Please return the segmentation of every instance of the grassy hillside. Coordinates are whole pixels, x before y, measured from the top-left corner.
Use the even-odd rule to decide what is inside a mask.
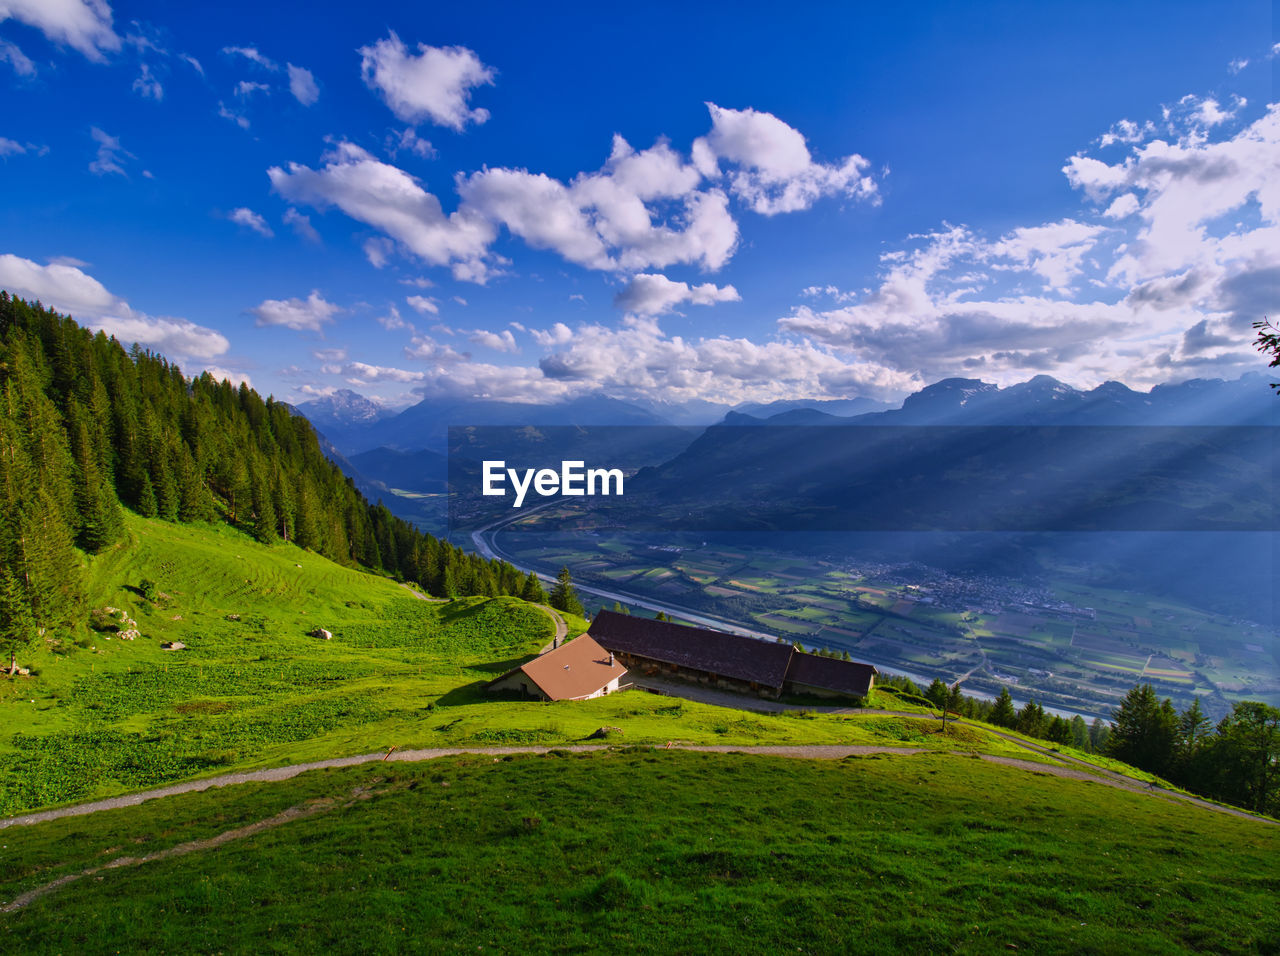
[[[1280,943],[1280,828],[1078,781],[1059,779],[948,755],[864,757],[830,761],[634,750],[578,756],[465,757],[307,773],[286,783],[246,785],[2,832],[0,900],[128,856],[136,858],[266,820],[261,832],[165,859],[90,872],[0,920],[0,949],[28,952],[192,951],[298,952],[564,952],[575,951],[824,953],[1066,951],[1076,953],[1275,952]]]
[[[33,666],[33,675],[0,683],[0,814],[125,792],[193,776],[402,747],[508,744],[559,744],[582,740],[603,726],[621,728],[624,743],[877,743],[917,745],[1030,756],[998,738],[963,728],[943,738],[927,723],[877,715],[754,714],[632,692],[587,702],[550,704],[491,698],[480,686],[549,642],[554,626],[544,611],[512,598],[468,598],[446,603],[422,602],[390,580],[340,566],[290,545],[263,546],[224,526],[179,525],[129,516],[126,541],[89,560],[91,607],[117,609],[138,625],[134,641],[84,625],[68,634],[51,634],[47,645],[21,662]],[[317,626],[334,633],[328,642],[307,635]],[[161,650],[169,640],[185,643],[186,650]],[[154,582],[153,601],[141,593],[146,581]],[[571,634],[585,625],[570,619]]]
[[[392,581],[341,566],[292,546],[265,547],[224,526],[177,525],[130,516],[126,541],[89,560],[91,607],[115,608],[134,621],[140,634],[134,641],[85,626],[26,658],[36,674],[0,685],[0,812],[137,788],[217,769],[297,761],[335,753],[364,752],[402,742],[430,717],[440,697],[482,680],[539,648],[553,633],[547,614],[514,598],[466,598],[442,605],[419,600]],[[318,626],[334,633],[331,642],[308,636]],[[155,583],[155,601],[145,599],[140,586],[149,580]],[[185,643],[186,650],[165,651],[162,642]]]

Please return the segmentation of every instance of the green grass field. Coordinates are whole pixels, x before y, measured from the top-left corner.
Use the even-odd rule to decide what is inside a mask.
[[[1113,789],[945,755],[864,757],[830,761],[632,750],[584,755],[468,757],[312,772],[285,783],[244,785],[73,819],[2,831],[0,901],[67,876],[78,878],[0,919],[0,950],[16,952],[507,952],[778,953],[991,952],[1164,954],[1190,952],[1268,953],[1280,946],[1280,829]],[[279,824],[236,840],[165,859],[92,871],[122,857],[141,857],[266,820]]]
[[[420,601],[392,581],[342,567],[291,546],[264,547],[225,527],[182,526],[130,517],[128,542],[93,559],[89,570],[93,608],[116,607],[136,621],[141,635],[133,641],[83,628],[23,657],[36,673],[0,683],[0,815],[133,791],[192,777],[399,748],[573,743],[587,738],[602,727],[617,727],[623,743],[663,745],[667,741],[726,744],[833,743],[913,745],[1015,755],[1014,746],[991,735],[938,738],[902,719],[820,714],[756,714],[634,691],[583,702],[546,703],[496,699],[482,692],[484,683],[535,653],[552,636],[552,622],[543,611],[512,598],[470,598],[442,604]],[[146,578],[165,595],[150,603],[137,590]],[[308,636],[318,626],[333,632],[332,641]],[[188,645],[184,651],[161,650],[171,640]],[[571,634],[581,632],[586,622],[570,618]]]

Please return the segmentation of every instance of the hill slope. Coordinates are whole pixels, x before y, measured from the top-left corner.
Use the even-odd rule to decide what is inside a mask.
[[[34,673],[0,682],[0,816],[67,802],[104,797],[194,777],[399,748],[555,744],[582,742],[602,727],[620,728],[616,738],[630,743],[825,744],[933,747],[1046,760],[980,728],[957,728],[943,736],[935,723],[881,714],[791,712],[762,714],[642,693],[619,694],[584,702],[544,703],[491,697],[482,688],[488,680],[528,658],[552,638],[550,613],[514,598],[463,598],[448,602],[426,602],[387,579],[342,566],[291,545],[265,546],[224,525],[182,525],[127,516],[125,540],[88,560],[87,577],[93,623],[47,639],[28,659]],[[569,617],[570,635],[582,632],[586,622]],[[309,635],[316,627],[332,632],[331,641]],[[170,641],[186,645],[182,650],[163,650]]]
[[[948,755],[817,760],[633,751],[577,756],[468,757],[313,772],[283,784],[240,786],[67,821],[5,831],[0,901],[70,878],[0,920],[0,947],[35,952],[188,951],[194,938],[206,951],[347,952],[545,952],[558,951],[833,953],[1030,951],[1091,953],[1270,952],[1280,940],[1279,873],[1280,829],[1073,780],[1061,780]]]

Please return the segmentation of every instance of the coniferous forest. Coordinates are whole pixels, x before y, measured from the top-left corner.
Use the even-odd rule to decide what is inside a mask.
[[[80,327],[73,319],[0,291],[0,608],[0,639],[7,647],[22,646],[41,630],[84,619],[85,599],[80,552],[96,553],[118,541],[123,533],[122,506],[144,516],[176,522],[229,522],[265,543],[288,541],[344,564],[360,566],[418,584],[437,595],[541,595],[541,588],[507,563],[486,560],[416,530],[380,504],[372,505],[323,453],[311,424],[287,405],[205,374],[191,380],[163,357]]]

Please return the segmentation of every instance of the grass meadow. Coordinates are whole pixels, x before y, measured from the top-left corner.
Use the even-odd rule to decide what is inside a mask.
[[[307,773],[286,783],[243,785],[0,833],[0,900],[61,878],[92,871],[0,920],[0,951],[45,952],[399,952],[882,953],[886,952],[1267,953],[1280,946],[1280,829],[1085,782],[1045,776],[955,755],[880,756],[825,761],[629,749],[598,753],[503,757],[467,756]],[[291,807],[297,818],[238,840],[167,859],[95,870],[126,855],[135,858],[277,816]]]

